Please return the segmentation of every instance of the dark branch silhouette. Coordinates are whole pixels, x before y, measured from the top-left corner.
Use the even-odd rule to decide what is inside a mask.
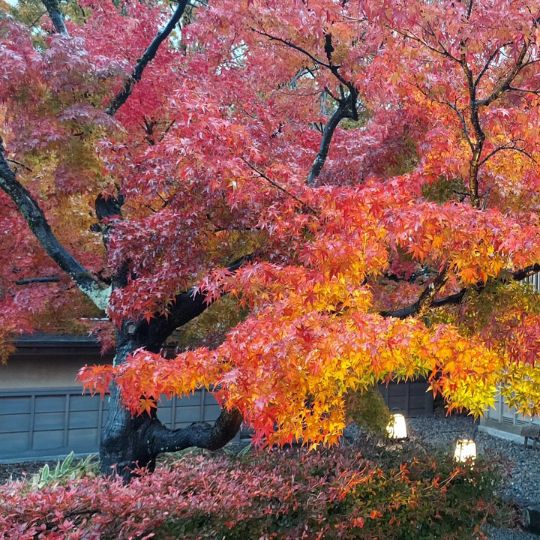
[[[141,80],[143,72],[147,66],[155,57],[161,44],[166,40],[181,19],[186,7],[189,3],[188,0],[180,0],[171,18],[165,27],[159,31],[138,61],[131,73],[125,81],[120,91],[114,96],[105,112],[110,116],[114,116],[119,109],[127,100],[133,91],[135,84]]]
[[[293,42],[268,33],[251,27],[251,31],[299,52],[308,58],[316,64],[329,70],[340,83],[341,98],[335,97],[327,87],[324,91],[329,94],[338,103],[338,107],[331,116],[325,126],[321,130],[317,125],[316,128],[322,132],[322,138],[318,152],[308,175],[307,184],[313,186],[321,172],[327,159],[334,133],[340,122],[344,119],[358,120],[357,102],[358,100],[358,91],[353,83],[344,78],[340,72],[340,65],[334,64],[332,56],[335,49],[332,42],[332,34],[325,34],[325,40],[324,49],[327,61],[323,61],[304,48]],[[348,95],[343,91],[345,86],[348,91]]]
[[[394,310],[387,310],[379,313],[384,317],[393,317],[402,319],[421,314],[421,308],[427,306],[426,299],[432,289],[434,282],[426,287],[416,302],[408,306]],[[480,282],[473,286],[464,288],[457,292],[442,298],[436,300],[433,295],[428,307],[435,308],[442,307],[447,305],[458,304],[462,301],[468,291],[475,290],[479,292],[486,288],[487,283]],[[509,273],[507,279],[514,281],[521,281],[539,272],[540,272],[540,262],[522,269]]]
[[[68,36],[68,32],[65,25],[64,16],[59,6],[58,0],[41,0],[46,8],[50,18],[52,22],[56,32],[63,35]]]
[[[60,282],[59,276],[47,276],[43,277],[26,278],[15,281],[16,285],[25,285],[39,283],[56,283]]]
[[[18,210],[27,223],[30,229],[48,255],[55,261],[57,265],[73,279],[79,288],[83,292],[100,308],[104,309],[107,299],[106,286],[97,280],[60,242],[53,232],[41,208],[28,190],[18,181],[15,173],[10,167],[4,155],[5,149],[0,139],[0,187],[11,199],[15,204]]]

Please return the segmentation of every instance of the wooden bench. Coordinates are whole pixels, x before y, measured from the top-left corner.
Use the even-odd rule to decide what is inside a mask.
[[[528,440],[531,439],[533,440],[532,446],[536,447],[537,444],[540,443],[540,425],[531,424],[529,425],[523,426],[521,430],[521,434],[524,438],[524,444],[526,449],[528,446]]]

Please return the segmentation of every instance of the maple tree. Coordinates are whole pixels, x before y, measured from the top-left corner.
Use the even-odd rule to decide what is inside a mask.
[[[234,436],[243,420],[254,428],[257,444],[281,444],[299,440],[315,444],[337,442],[345,423],[344,400],[348,393],[368,388],[377,382],[425,375],[451,408],[465,408],[478,415],[493,403],[499,386],[510,403],[529,415],[540,412],[540,370],[535,363],[540,347],[540,301],[518,282],[540,270],[540,139],[540,9],[533,0],[293,1],[141,2],[28,0],[1,16],[0,91],[3,143],[0,155],[2,242],[2,334],[30,330],[47,309],[82,303],[83,295],[109,316],[115,329],[115,366],[88,366],[79,376],[87,388],[104,394],[112,386],[111,409],[101,448],[102,467],[152,464],[159,452],[194,446],[217,449]],[[216,349],[198,348],[166,360],[159,354],[166,338],[227,293],[249,312]],[[224,410],[214,426],[199,424],[168,431],[156,418],[156,399],[161,395],[184,395],[200,387],[211,388]]]

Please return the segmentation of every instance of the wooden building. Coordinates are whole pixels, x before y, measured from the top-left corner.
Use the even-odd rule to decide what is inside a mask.
[[[106,418],[108,406],[107,399],[102,399],[98,396],[83,395],[81,386],[76,381],[77,371],[86,364],[111,362],[111,356],[101,357],[98,342],[88,336],[42,335],[25,336],[16,341],[16,350],[6,365],[0,365],[0,461],[17,461],[60,457],[72,451],[78,454],[85,454],[97,452],[102,427]],[[161,400],[157,415],[169,427],[183,427],[195,421],[214,421],[219,413],[219,407],[208,392],[202,391],[183,399]]]

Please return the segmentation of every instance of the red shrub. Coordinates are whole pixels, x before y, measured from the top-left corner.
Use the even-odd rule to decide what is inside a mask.
[[[336,448],[326,451],[281,450],[243,458],[220,456],[190,456],[134,480],[128,486],[107,478],[85,478],[66,485],[33,490],[24,482],[13,482],[0,487],[0,538],[23,540],[35,538],[59,539],[140,538],[158,537],[163,538],[320,538],[324,537],[405,538],[409,536],[391,536],[397,527],[421,533],[422,528],[449,527],[447,538],[465,538],[463,531],[472,530],[481,515],[490,514],[490,506],[484,503],[475,509],[485,487],[481,472],[454,468],[448,464],[432,463],[413,464],[411,473],[405,466],[392,468],[386,471],[362,459],[350,449]],[[464,499],[455,494],[464,488],[469,495]]]

